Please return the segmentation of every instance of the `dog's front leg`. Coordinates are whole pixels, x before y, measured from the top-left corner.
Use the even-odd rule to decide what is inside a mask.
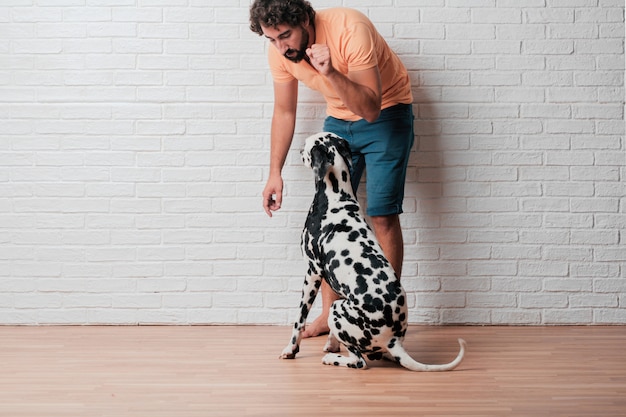
[[[321,285],[322,279],[320,275],[313,273],[309,270],[305,278],[300,305],[300,312],[298,320],[295,322],[290,341],[286,347],[284,348],[280,357],[282,359],[294,359],[299,350],[299,346],[305,326],[306,320],[317,295],[319,289]]]

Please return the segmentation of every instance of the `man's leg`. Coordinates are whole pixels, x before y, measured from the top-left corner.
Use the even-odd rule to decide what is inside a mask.
[[[399,216],[402,212],[402,207],[407,170],[411,149],[414,142],[413,118],[412,105],[403,104],[390,107],[382,110],[378,122],[371,124],[355,122],[359,127],[354,127],[356,142],[361,145],[359,149],[364,156],[367,173],[367,213],[370,218],[370,222],[375,234],[386,257],[399,278],[401,277],[404,252],[403,238]]]
[[[385,216],[372,216],[371,220],[375,235],[380,244],[384,254],[389,261],[397,276],[401,278],[404,250],[403,237],[398,214]]]

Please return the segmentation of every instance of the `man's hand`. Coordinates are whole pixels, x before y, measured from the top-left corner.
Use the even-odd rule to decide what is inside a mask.
[[[278,211],[281,207],[282,201],[283,181],[280,176],[270,176],[263,192],[263,206],[265,211],[269,217],[272,217],[272,211]]]
[[[327,76],[334,71],[331,60],[330,54],[330,50],[328,46],[324,44],[314,44],[306,50],[308,56],[311,64],[321,75]]]

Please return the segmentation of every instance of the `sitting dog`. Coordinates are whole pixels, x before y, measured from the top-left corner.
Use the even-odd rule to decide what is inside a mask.
[[[294,359],[298,351],[307,317],[324,278],[330,286],[341,298],[332,304],[329,319],[330,334],[324,349],[327,353],[323,359],[323,364],[359,368],[367,368],[363,355],[371,360],[386,359],[392,360],[413,371],[444,371],[453,369],[461,363],[465,350],[465,342],[459,338],[460,352],[452,362],[441,365],[429,365],[420,363],[411,358],[402,346],[407,327],[407,306],[405,293],[396,275],[373,234],[360,212],[360,208],[351,186],[350,171],[351,156],[348,144],[345,140],[331,133],[321,133],[307,138],[302,155],[303,163],[314,170],[316,191],[302,234],[302,250],[308,262],[308,268],[303,287],[299,318],[295,324],[290,342],[282,352],[281,359]],[[339,342],[347,348],[349,356],[339,355]]]

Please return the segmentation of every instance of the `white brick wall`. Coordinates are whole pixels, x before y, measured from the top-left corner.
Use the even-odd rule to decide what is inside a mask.
[[[297,135],[284,174],[288,186],[283,210],[270,220],[262,213],[260,195],[267,174],[272,88],[265,57],[266,42],[247,30],[248,0],[3,0],[0,18],[0,324],[268,323],[285,324],[294,319],[304,268],[299,249],[299,235],[312,193],[311,173],[299,164],[298,150],[304,138],[320,129],[325,110],[318,94],[302,89]],[[403,221],[406,243],[405,284],[411,305],[411,323],[524,324],[626,324],[626,163],[624,139],[624,4],[622,0],[375,0],[312,0],[316,8],[340,5],[358,8],[368,14],[409,68],[414,83],[417,142],[410,164]]]

